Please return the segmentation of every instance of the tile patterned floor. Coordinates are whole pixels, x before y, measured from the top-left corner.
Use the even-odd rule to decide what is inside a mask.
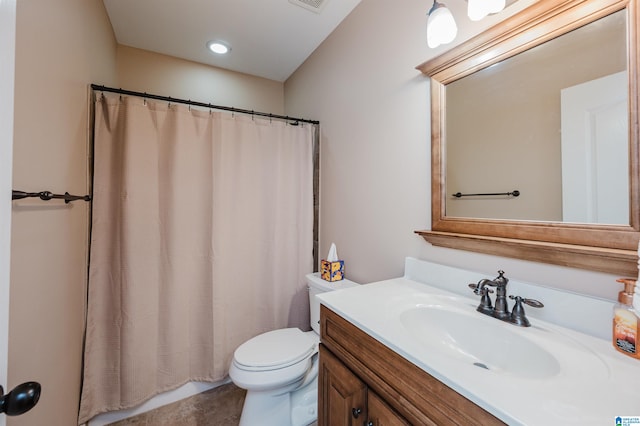
[[[238,426],[246,391],[237,387],[233,383],[229,383],[216,388],[136,416],[113,423],[110,426]]]

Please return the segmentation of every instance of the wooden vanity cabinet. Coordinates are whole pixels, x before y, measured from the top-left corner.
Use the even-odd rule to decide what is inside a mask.
[[[319,370],[318,426],[329,426],[461,425],[505,425],[500,420],[445,385],[335,313],[321,304],[321,338]]]
[[[370,426],[408,426],[411,425],[394,410],[390,407],[376,394],[372,391],[368,391],[368,422],[364,424]]]
[[[325,346],[321,344],[320,349],[319,386],[319,400],[318,425],[345,426],[365,425],[378,426],[409,426],[406,421],[383,401],[361,380],[328,350]]]

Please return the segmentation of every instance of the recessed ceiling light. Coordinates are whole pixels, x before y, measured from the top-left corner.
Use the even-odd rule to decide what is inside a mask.
[[[213,52],[217,54],[224,54],[228,53],[231,49],[226,43],[219,41],[211,41],[207,43],[207,45],[208,49]]]

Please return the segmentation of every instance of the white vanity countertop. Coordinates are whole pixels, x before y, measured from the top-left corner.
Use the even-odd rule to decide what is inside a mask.
[[[614,425],[616,416],[640,416],[640,361],[619,353],[613,349],[611,341],[596,337],[529,316],[532,327],[518,327],[476,312],[478,300],[469,289],[470,297],[461,296],[461,289],[468,283],[462,282],[458,292],[451,292],[430,284],[403,277],[318,295],[323,304],[408,360],[470,400],[510,425],[605,425]],[[403,325],[402,313],[412,309],[432,306],[449,308],[449,299],[452,309],[465,313],[462,317],[492,333],[509,336],[515,334],[513,342],[529,343],[554,357],[552,372],[542,369],[539,376],[534,368],[528,369],[526,364],[518,365],[518,359],[506,360],[515,362],[514,371],[507,372],[496,369],[486,370],[456,357],[457,353],[435,350],[422,336]],[[526,306],[527,314],[534,309]]]

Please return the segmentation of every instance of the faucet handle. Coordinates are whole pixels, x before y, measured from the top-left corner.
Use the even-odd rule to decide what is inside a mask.
[[[525,314],[524,309],[522,305],[524,303],[528,305],[533,307],[540,308],[544,306],[542,303],[534,299],[529,299],[523,298],[519,296],[510,295],[509,298],[516,301],[509,318],[510,322],[519,326],[528,327],[531,325]]]
[[[487,314],[491,314],[494,310],[489,293],[493,293],[493,290],[478,284],[471,283],[467,285],[474,290],[474,294],[481,295],[480,305],[477,307],[477,311]]]
[[[513,300],[516,300],[516,305],[519,301],[526,304],[532,307],[539,308],[545,307],[543,303],[537,300],[533,299],[521,298],[523,297],[519,296],[510,295],[509,298]]]

